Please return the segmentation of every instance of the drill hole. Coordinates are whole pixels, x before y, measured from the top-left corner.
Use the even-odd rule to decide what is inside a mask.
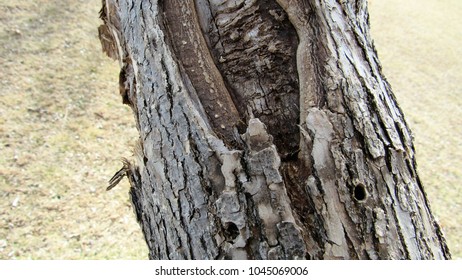
[[[357,201],[362,202],[366,200],[367,196],[367,191],[364,185],[362,184],[358,184],[354,189],[354,197]]]
[[[229,222],[227,222],[224,226],[224,232],[227,240],[230,241],[231,241],[238,237],[239,233],[239,230],[235,223]]]

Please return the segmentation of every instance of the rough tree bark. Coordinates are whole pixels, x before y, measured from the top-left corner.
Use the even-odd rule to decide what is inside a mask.
[[[384,77],[369,32],[367,5],[365,0],[165,0],[103,0],[101,16],[104,23],[99,29],[103,50],[111,57],[121,62],[120,91],[124,102],[133,109],[140,135],[133,162],[125,167],[131,184],[130,192],[136,215],[147,242],[150,259],[449,259],[450,254],[442,233],[430,210],[427,199],[417,173],[411,133]]]

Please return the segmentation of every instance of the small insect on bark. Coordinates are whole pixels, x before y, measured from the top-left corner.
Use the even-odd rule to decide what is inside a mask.
[[[114,175],[109,181],[109,185],[106,189],[106,191],[109,191],[110,190],[120,183],[121,180],[126,176],[130,176],[131,170],[131,163],[125,158],[121,158],[122,164],[123,162],[123,167],[117,172]]]

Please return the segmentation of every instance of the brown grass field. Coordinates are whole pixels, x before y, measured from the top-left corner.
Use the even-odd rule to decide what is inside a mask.
[[[131,111],[122,103],[118,93],[118,64],[103,55],[97,36],[98,16],[101,0],[0,0],[0,259],[147,259],[147,249],[131,208],[128,195],[129,184],[124,181],[112,191],[105,192],[107,181],[121,166],[119,157],[130,157],[137,135]],[[414,133],[420,174],[434,212],[445,232],[454,258],[462,258],[462,162],[462,97],[462,19],[462,0],[369,0],[371,17],[372,33],[385,74],[392,87]]]

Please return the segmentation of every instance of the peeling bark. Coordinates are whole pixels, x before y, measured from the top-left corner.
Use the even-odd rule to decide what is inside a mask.
[[[152,259],[449,259],[450,254],[440,228],[431,213],[426,196],[418,176],[411,133],[384,77],[370,37],[366,1],[312,0],[242,0],[238,1],[216,0],[175,1],[103,0],[102,18],[104,23],[99,29],[103,50],[121,63],[120,90],[124,102],[133,109],[140,136],[133,163],[124,165],[131,184],[130,195]]]

